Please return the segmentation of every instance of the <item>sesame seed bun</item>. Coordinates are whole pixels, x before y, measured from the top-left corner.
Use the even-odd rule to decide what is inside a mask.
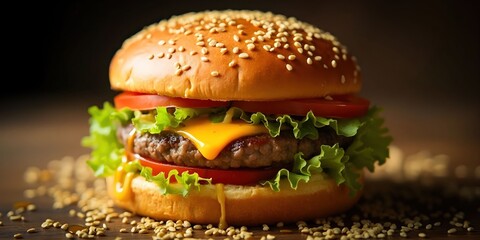
[[[355,196],[350,195],[348,188],[343,185],[338,186],[334,181],[321,174],[315,174],[308,183],[301,183],[296,190],[290,188],[289,183],[285,181],[281,182],[281,188],[280,192],[275,192],[267,186],[248,186],[224,185],[225,201],[225,215],[227,224],[237,226],[244,225],[251,226],[265,224],[274,224],[280,222],[288,223],[303,220],[313,220],[317,218],[329,216],[346,211],[356,203],[361,195],[361,191],[357,192]],[[174,194],[162,195],[158,188],[154,183],[146,181],[143,177],[137,176],[132,181],[132,189],[133,197],[126,200],[115,198],[113,178],[107,178],[107,187],[109,193],[116,204],[137,214],[161,220],[168,220],[175,219],[186,220],[196,224],[218,224],[221,214],[221,207],[217,197],[216,185],[201,185],[199,191],[193,190],[185,197]],[[363,171],[359,182],[363,183]]]
[[[111,87],[116,90],[158,94],[167,96],[200,99],[223,100],[267,100],[321,97],[331,95],[350,94],[359,92],[361,87],[360,71],[354,57],[349,54],[344,46],[339,43],[334,36],[311,25],[282,15],[252,11],[212,11],[180,15],[147,27],[126,41],[114,56],[110,66],[110,79]]]

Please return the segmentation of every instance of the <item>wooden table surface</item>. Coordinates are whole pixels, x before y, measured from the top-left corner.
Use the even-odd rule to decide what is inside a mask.
[[[409,217],[412,221],[412,231],[407,232],[409,238],[419,238],[424,233],[428,238],[441,239],[480,239],[480,163],[477,151],[480,142],[478,138],[480,116],[476,105],[444,105],[440,106],[420,105],[413,107],[406,103],[383,102],[384,115],[395,139],[391,162],[386,165],[375,175],[368,178],[364,197],[354,209],[340,216],[346,227],[351,228],[351,223],[358,220],[367,225],[365,218],[382,225],[385,230],[383,235],[376,236],[391,239],[401,239],[400,228]],[[0,124],[0,239],[12,239],[18,232],[26,239],[64,239],[67,232],[59,228],[52,227],[47,229],[40,227],[47,218],[63,223],[85,225],[85,219],[70,214],[72,210],[81,211],[74,204],[58,209],[53,209],[54,199],[46,194],[40,197],[28,198],[29,193],[26,189],[36,189],[43,184],[47,190],[56,179],[40,184],[33,185],[26,182],[24,173],[30,167],[37,167],[37,172],[43,169],[52,169],[52,160],[71,161],[90,151],[80,146],[80,139],[88,133],[88,116],[85,109],[93,102],[65,97],[21,102],[14,106],[4,108]],[[263,231],[261,226],[247,229],[253,234],[253,239],[265,238],[269,235],[279,239],[306,239],[314,236],[305,229],[303,234],[295,224],[287,224],[283,227],[269,226],[271,231]],[[109,228],[99,239],[114,239],[118,237],[125,239],[152,239],[152,229],[145,234],[130,233],[132,219],[140,223],[141,217],[133,216],[126,224],[121,222],[121,218],[116,218],[107,223]],[[36,210],[14,213],[24,218],[17,220],[8,216],[23,200],[36,205]],[[205,235],[205,229],[194,231],[193,237],[223,239],[229,236]],[[312,230],[323,224],[308,221],[307,226]],[[126,228],[129,233],[119,233],[120,228]],[[392,223],[398,227],[388,233]],[[26,233],[29,228],[35,228],[35,233]],[[415,229],[415,221],[422,223]],[[124,212],[119,209],[113,209],[119,213]],[[100,226],[106,221],[102,220]]]

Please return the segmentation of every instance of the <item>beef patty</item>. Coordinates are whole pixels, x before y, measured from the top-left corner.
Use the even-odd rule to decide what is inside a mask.
[[[274,138],[267,134],[243,137],[228,144],[215,159],[211,160],[206,159],[194,145],[190,140],[174,132],[164,131],[159,134],[153,134],[137,132],[133,142],[133,151],[141,156],[146,157],[159,162],[171,163],[178,165],[196,167],[219,168],[223,169],[247,167],[248,168],[255,168],[271,166],[288,166],[297,152],[303,152],[305,158],[309,158],[320,153],[320,145],[333,145],[338,142],[341,147],[345,148],[352,142],[352,138],[337,135],[334,130],[328,127],[319,129],[319,138],[315,140],[306,138],[302,139],[296,139],[293,135],[283,133],[279,136]],[[128,134],[134,126],[130,125],[118,129],[118,137],[125,145],[128,138]]]

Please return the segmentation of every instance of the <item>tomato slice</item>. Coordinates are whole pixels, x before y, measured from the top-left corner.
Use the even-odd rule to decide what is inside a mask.
[[[139,160],[142,166],[148,167],[152,168],[152,173],[154,176],[161,172],[163,172],[167,175],[170,170],[176,169],[180,173],[185,172],[194,173],[198,173],[200,177],[207,178],[211,178],[213,184],[218,183],[228,184],[235,185],[253,185],[257,184],[261,181],[270,179],[274,177],[277,173],[279,169],[275,168],[249,169],[244,168],[242,169],[221,169],[201,168],[184,166],[180,166],[171,164],[161,163],[141,156],[137,154],[133,154],[134,158]]]
[[[311,110],[316,116],[336,118],[351,118],[365,115],[368,111],[370,102],[366,99],[353,95],[343,95],[341,96],[334,96],[330,99],[321,98],[305,99],[277,100],[279,101],[233,101],[232,106],[240,108],[248,112],[260,112],[268,114],[287,114],[300,116],[304,116]]]
[[[228,101],[216,101],[206,100],[190,99],[174,97],[170,97],[152,94],[146,94],[131,92],[123,92],[114,97],[114,101],[116,108],[120,109],[126,107],[135,110],[146,110],[153,109],[160,106],[169,107],[179,107],[200,108],[219,107],[223,107],[228,105]]]

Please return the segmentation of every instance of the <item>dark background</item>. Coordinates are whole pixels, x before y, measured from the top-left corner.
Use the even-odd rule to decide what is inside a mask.
[[[313,24],[332,33],[356,55],[363,70],[364,82],[363,94],[375,100],[391,100],[406,101],[405,96],[425,96],[425,100],[432,104],[452,101],[479,102],[478,92],[480,84],[479,71],[480,64],[479,35],[480,9],[471,1],[268,1],[62,1],[58,4],[48,4],[42,1],[32,3],[15,3],[12,9],[4,9],[13,13],[14,19],[4,19],[3,39],[10,43],[3,48],[10,55],[4,69],[4,74],[16,69],[8,79],[14,86],[5,93],[17,96],[45,97],[55,95],[76,95],[109,99],[114,93],[110,91],[108,81],[109,62],[124,40],[147,25],[178,14],[209,9],[256,9],[284,14]]]
[[[176,15],[192,11],[223,9],[255,9],[283,14],[311,23],[335,35],[357,58],[362,69],[364,83],[361,95],[370,99],[373,103],[382,107],[396,144],[411,152],[416,152],[426,149],[459,157],[477,157],[471,149],[478,147],[480,131],[480,79],[479,75],[480,61],[479,39],[480,25],[480,9],[474,1],[234,1],[184,1],[61,1],[57,5],[41,1],[30,3],[18,1],[3,9],[2,22],[2,54],[3,64],[1,105],[3,129],[17,129],[13,132],[1,131],[3,152],[16,153],[32,149],[42,152],[44,158],[88,151],[80,147],[80,138],[88,133],[88,106],[110,101],[116,93],[109,88],[108,72],[111,59],[124,40],[141,30],[145,26]],[[69,141],[71,148],[56,148],[56,141]],[[12,135],[19,135],[18,128],[24,130],[18,138],[19,145],[12,140]],[[34,127],[27,119],[35,122],[39,133],[34,134],[30,128]],[[36,138],[44,133],[47,138],[40,144]],[[456,143],[456,150],[447,150],[450,143]],[[73,129],[75,122],[82,126]]]

